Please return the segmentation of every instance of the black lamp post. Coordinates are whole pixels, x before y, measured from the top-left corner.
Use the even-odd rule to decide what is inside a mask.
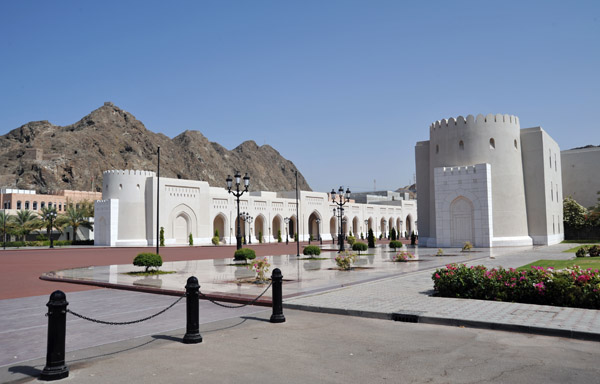
[[[289,244],[289,223],[290,219],[291,218],[287,217],[283,219],[286,225],[286,245]]]
[[[233,194],[237,200],[237,218],[238,216],[237,225],[237,231],[236,235],[237,245],[237,249],[242,249],[242,243],[240,223],[240,196],[242,196],[244,192],[248,192],[249,182],[250,178],[247,172],[243,178],[244,186],[244,190],[240,191],[240,182],[241,176],[238,170],[235,174],[236,191],[234,192],[231,190],[232,186],[232,180],[229,174],[226,180],[228,189],[228,192]]]
[[[51,210],[46,213],[45,218],[45,219],[50,221],[49,232],[48,236],[49,236],[50,243],[49,248],[54,248],[53,243],[52,233],[53,225],[53,220],[55,220],[57,216],[57,214],[55,210]]]
[[[316,221],[318,228],[317,227],[318,231],[318,239],[321,245],[322,245],[321,231],[320,226],[321,219],[319,218],[317,218]]]
[[[334,210],[334,215],[336,210],[338,214],[339,220],[339,227],[338,240],[340,248],[339,247],[339,252],[344,252],[344,243],[342,231],[342,216],[344,211],[343,207],[350,199],[350,191],[348,187],[344,195],[344,190],[342,186],[340,186],[338,192],[339,197],[336,202],[336,193],[334,189],[332,189],[331,194],[331,201],[338,206]]]
[[[365,238],[368,238],[368,225],[369,221],[367,220],[364,221],[365,225]]]
[[[253,217],[248,213],[243,213],[242,215],[245,222],[248,223],[248,244],[252,244],[251,242],[252,232],[251,234],[252,230],[251,225],[253,221]]]

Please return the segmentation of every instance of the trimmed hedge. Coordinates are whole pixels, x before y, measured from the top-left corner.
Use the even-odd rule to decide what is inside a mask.
[[[474,266],[468,267],[463,264],[449,264],[445,268],[437,269],[432,275],[436,296],[502,301],[594,309],[600,309],[600,273],[596,270],[589,269],[585,270],[577,267],[560,271],[535,266],[526,271],[518,271],[514,269],[488,269],[483,266]]]
[[[133,265],[138,266],[145,267],[145,271],[148,272],[149,268],[153,267],[157,270],[163,263],[162,258],[160,255],[153,253],[139,253],[133,261]]]
[[[360,242],[357,241],[352,244],[352,250],[356,251],[360,254],[361,251],[367,251],[368,247],[366,243]]]
[[[254,250],[249,248],[242,248],[240,249],[235,251],[234,256],[234,260],[239,261],[244,261],[251,260],[256,258],[256,254]]]
[[[213,238],[211,240],[212,244],[216,246],[219,245],[220,241],[220,238],[217,236],[213,236]]]
[[[389,242],[389,247],[394,249],[395,251],[397,248],[401,248],[403,247],[403,243],[401,241],[393,240]]]
[[[317,256],[321,254],[321,250],[320,247],[312,245],[307,245],[309,246],[304,247],[303,252],[304,255]]]

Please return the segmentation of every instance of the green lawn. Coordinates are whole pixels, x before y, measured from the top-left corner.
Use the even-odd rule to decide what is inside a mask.
[[[567,260],[538,260],[532,263],[516,268],[519,270],[529,270],[533,266],[548,267],[552,267],[555,269],[563,269],[568,267],[572,267],[573,265],[577,265],[585,269],[589,268],[596,269],[600,269],[600,257],[585,257],[583,258],[579,258]]]
[[[564,240],[560,243],[570,244],[571,243],[577,244],[590,243],[600,243],[600,240],[596,239],[590,239],[586,240]]]

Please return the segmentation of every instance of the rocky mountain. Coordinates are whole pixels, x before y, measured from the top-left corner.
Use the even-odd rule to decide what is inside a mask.
[[[111,169],[134,169],[155,171],[157,167],[157,146],[161,146],[161,177],[166,177],[207,181],[212,186],[226,187],[226,177],[237,169],[250,175],[250,190],[267,190],[272,191],[291,190],[295,188],[295,165],[281,156],[275,149],[268,145],[259,146],[253,141],[247,141],[230,151],[217,143],[211,142],[198,131],[185,131],[173,139],[150,131],[130,113],[108,102],[74,124],[61,127],[45,121],[30,122],[0,137],[0,186],[37,190],[42,193],[64,189],[101,191],[102,172]],[[301,190],[311,190],[304,177],[298,171],[298,183]]]

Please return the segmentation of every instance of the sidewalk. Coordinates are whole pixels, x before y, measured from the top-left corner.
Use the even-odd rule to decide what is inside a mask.
[[[402,321],[495,329],[600,341],[600,311],[596,310],[489,301],[432,297],[432,269],[329,291],[285,300],[284,307],[309,311],[396,320]],[[560,253],[574,244],[561,244],[549,247],[541,247],[525,252],[518,250],[491,258],[482,259],[465,263],[471,265],[517,267],[539,259],[552,259],[563,258],[570,254]]]

